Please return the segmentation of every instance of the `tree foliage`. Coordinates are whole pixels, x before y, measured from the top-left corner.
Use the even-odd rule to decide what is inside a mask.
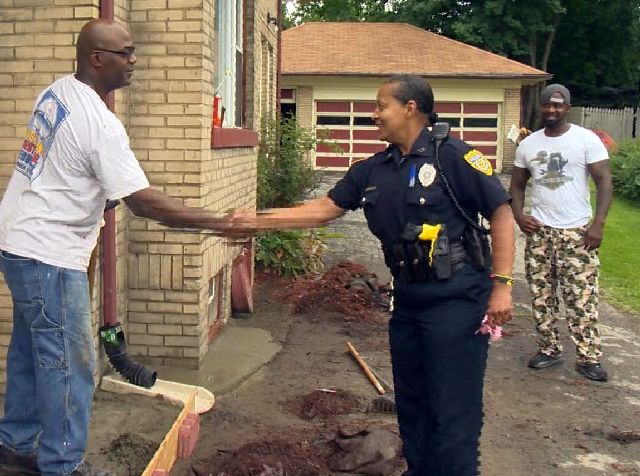
[[[576,104],[619,106],[624,105],[637,105],[640,76],[640,0],[370,0],[298,0],[297,8],[291,17],[296,24],[306,21],[402,21],[496,53],[552,73],[555,81],[564,83],[573,91]]]
[[[297,25],[304,22],[321,21],[387,21],[388,17],[388,13],[385,8],[389,0],[296,0],[296,10],[287,17],[290,25]]]

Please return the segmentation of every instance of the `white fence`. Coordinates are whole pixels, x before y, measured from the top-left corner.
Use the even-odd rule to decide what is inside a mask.
[[[568,114],[568,121],[590,129],[600,129],[605,131],[616,141],[637,137],[640,134],[639,115],[640,108],[637,108],[634,114],[634,108],[629,107],[621,109],[611,109],[587,107],[573,107]],[[634,132],[634,124],[636,129]]]

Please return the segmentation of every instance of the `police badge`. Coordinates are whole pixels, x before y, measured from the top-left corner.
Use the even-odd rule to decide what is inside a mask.
[[[434,181],[436,176],[436,171],[433,165],[426,163],[421,166],[419,171],[418,176],[419,181],[423,187],[427,187],[431,185]]]

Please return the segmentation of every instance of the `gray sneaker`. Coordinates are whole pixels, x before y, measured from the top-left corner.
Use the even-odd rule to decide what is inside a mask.
[[[559,355],[552,355],[544,354],[539,352],[533,357],[528,361],[528,367],[539,370],[553,366],[558,364],[562,362],[562,361]]]
[[[606,371],[602,368],[601,364],[579,364],[577,363],[575,367],[578,372],[584,376],[591,380],[605,382],[608,380],[608,375]]]

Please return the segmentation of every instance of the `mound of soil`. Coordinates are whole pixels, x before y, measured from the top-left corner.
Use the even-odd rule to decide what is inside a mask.
[[[319,279],[303,278],[299,279],[289,285],[287,290],[277,293],[273,296],[294,304],[295,312],[300,313],[322,310],[342,314],[347,321],[375,321],[379,319],[379,312],[388,308],[389,303],[386,286],[380,286],[376,275],[369,272],[365,266],[347,261],[339,263],[328,270]]]
[[[297,397],[287,405],[288,410],[305,420],[324,419],[335,419],[337,416],[357,412],[362,412],[366,410],[366,400],[344,390],[336,390],[335,393],[316,390],[306,395]]]
[[[211,459],[199,462],[191,468],[195,476],[252,476],[256,475],[283,476],[317,476],[331,474],[325,462],[326,444],[315,445],[293,432],[280,436],[274,436],[267,440],[249,443],[229,453],[220,455]]]
[[[125,467],[128,469],[128,475],[138,475],[143,473],[149,461],[151,460],[159,446],[155,441],[148,440],[137,434],[131,433],[124,433],[117,438],[111,441],[109,447],[101,450],[102,453],[106,453],[109,460]]]

